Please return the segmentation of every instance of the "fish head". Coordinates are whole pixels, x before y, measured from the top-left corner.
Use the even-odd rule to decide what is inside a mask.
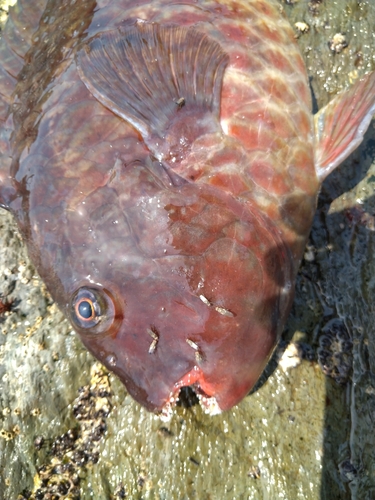
[[[84,248],[78,241],[70,250],[70,264],[73,269],[65,302],[66,313],[85,345],[97,358],[120,378],[132,396],[149,410],[159,412],[174,404],[182,386],[193,386],[204,406],[212,412],[229,409],[246,395],[259,378],[277,341],[281,323],[288,312],[292,295],[289,256],[276,237],[272,227],[249,206],[237,202],[231,195],[219,190],[187,182],[179,186],[165,187],[150,169],[137,164],[126,168],[126,174],[85,200],[85,208],[91,215],[91,237],[85,239]],[[79,223],[73,233],[82,228]],[[70,217],[78,217],[75,210]]]

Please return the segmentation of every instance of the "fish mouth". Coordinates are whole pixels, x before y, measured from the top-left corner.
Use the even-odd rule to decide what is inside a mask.
[[[174,384],[174,390],[170,395],[159,414],[160,418],[164,421],[169,421],[172,416],[174,407],[179,401],[181,389],[188,387],[192,389],[198,399],[200,405],[204,412],[209,415],[212,416],[222,413],[222,410],[219,405],[216,398],[210,389],[209,385],[204,382],[204,376],[201,369],[195,365],[194,368],[181,378],[178,382]]]

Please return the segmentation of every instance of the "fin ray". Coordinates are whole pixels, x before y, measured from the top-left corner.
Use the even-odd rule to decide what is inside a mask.
[[[207,112],[219,117],[220,107],[220,93],[223,74],[229,57],[217,42],[192,27],[164,26],[153,23],[140,22],[133,26],[106,32],[88,42],[78,53],[78,69],[81,79],[92,94],[104,105],[133,125],[141,134],[147,144],[147,138],[154,136],[163,137],[181,108],[176,101],[183,98],[184,108],[197,109],[201,114]]]
[[[355,150],[361,142],[375,112],[375,72],[366,75],[347,90],[337,96],[318,112],[314,117],[316,146],[315,151],[315,163],[317,176],[321,181]]]

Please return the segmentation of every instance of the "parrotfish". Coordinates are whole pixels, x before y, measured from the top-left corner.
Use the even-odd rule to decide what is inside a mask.
[[[370,72],[313,116],[307,75],[292,29],[275,0],[80,0],[74,1],[20,0],[11,11],[0,41],[0,204],[14,215],[31,259],[52,296],[90,352],[119,377],[135,400],[154,412],[169,412],[183,387],[192,385],[204,408],[213,413],[229,409],[248,394],[263,371],[279,339],[292,304],[295,279],[310,230],[321,183],[361,141],[375,111],[375,74]]]

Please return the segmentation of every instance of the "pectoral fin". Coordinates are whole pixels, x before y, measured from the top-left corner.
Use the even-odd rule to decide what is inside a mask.
[[[337,96],[318,112],[314,117],[315,129],[315,163],[317,176],[321,181],[355,150],[361,142],[375,112],[375,72],[368,74],[354,84],[347,90]]]
[[[155,23],[139,22],[133,26],[122,28],[104,33],[88,42],[78,54],[77,59],[80,77],[91,93],[105,106],[131,124],[138,130],[155,156],[159,158],[163,157],[158,147],[156,138],[163,140],[169,135],[178,136],[179,132],[172,131],[174,126],[178,128],[186,116],[200,118],[205,115],[215,116],[218,123],[220,104],[220,95],[223,73],[229,58],[217,42],[193,28],[159,25]]]

